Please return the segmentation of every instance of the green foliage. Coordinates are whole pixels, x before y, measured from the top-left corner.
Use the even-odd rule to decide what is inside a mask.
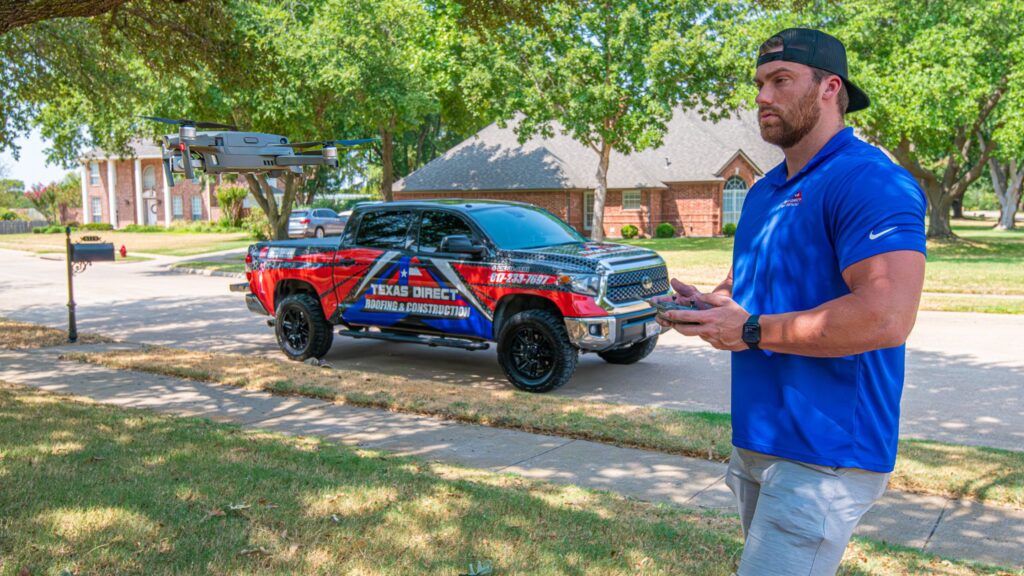
[[[65,226],[57,224],[52,224],[47,226],[35,227],[31,230],[33,234],[56,234],[65,232]]]
[[[25,220],[20,215],[6,208],[0,207],[0,221],[8,221]]]
[[[218,204],[221,210],[221,223],[226,226],[231,227],[241,227],[243,219],[243,206],[244,200],[250,192],[248,186],[232,185],[223,185],[217,188],[217,196]]]
[[[621,234],[622,238],[629,239],[635,238],[639,234],[639,230],[635,225],[627,224],[621,227]]]
[[[676,229],[671,223],[663,222],[656,227],[655,234],[656,238],[671,238],[675,237],[676,233]]]
[[[80,230],[97,231],[109,231],[113,230],[113,226],[108,223],[88,223],[80,226]]]
[[[33,206],[30,201],[24,194],[24,184],[21,180],[9,179],[0,179],[0,207],[9,208],[29,208]]]
[[[343,200],[338,200],[331,198],[322,198],[313,202],[310,207],[313,208],[329,208],[339,213],[350,210],[358,203],[370,200],[370,198],[355,198]]]
[[[723,226],[722,231],[723,235],[729,237],[734,236],[736,231],[737,227],[735,223],[728,223]]]
[[[272,231],[269,221],[261,209],[253,207],[245,217],[243,223],[243,227],[248,234],[253,238],[257,240],[268,240],[272,238]]]

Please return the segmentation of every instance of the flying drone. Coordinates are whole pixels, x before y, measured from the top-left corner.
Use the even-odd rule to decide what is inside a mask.
[[[182,119],[172,119],[148,116],[141,117],[149,120],[179,126],[179,132],[162,137],[163,164],[167,181],[170,185],[174,184],[173,173],[184,174],[186,178],[195,179],[195,169],[200,169],[209,174],[226,173],[251,173],[266,172],[273,177],[280,177],[286,170],[301,174],[302,166],[338,166],[338,146],[354,146],[376,141],[376,138],[341,140],[331,140],[290,143],[287,137],[265,133],[238,131],[237,127],[231,125]]]

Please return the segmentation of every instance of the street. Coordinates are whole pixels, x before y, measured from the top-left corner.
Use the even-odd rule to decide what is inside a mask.
[[[1020,335],[1024,329],[1024,316],[933,312],[921,312],[908,344],[907,377],[902,406],[902,437],[1014,449],[1024,446],[1024,356],[1020,351]],[[162,258],[144,262],[96,264],[75,278],[79,331],[95,331],[130,341],[211,351],[278,355],[272,329],[245,308],[241,295],[228,293],[228,284],[239,280],[167,272],[164,267],[174,259]],[[655,353],[635,366],[610,366],[594,354],[582,355],[574,380],[555,394],[584,399],[655,406],[688,411],[729,411],[729,355],[673,333],[662,336]],[[496,362],[494,349],[477,352],[337,338],[327,360],[336,366],[412,376],[465,385],[501,388],[510,387]],[[41,256],[0,249],[0,316],[65,328],[67,320],[66,268],[56,255]]]

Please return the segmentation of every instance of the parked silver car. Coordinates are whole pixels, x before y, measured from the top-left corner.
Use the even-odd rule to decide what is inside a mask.
[[[340,235],[343,231],[348,220],[347,216],[339,216],[334,210],[327,208],[319,208],[315,209],[293,210],[289,216],[288,229],[289,238],[316,237],[321,237],[333,235]]]

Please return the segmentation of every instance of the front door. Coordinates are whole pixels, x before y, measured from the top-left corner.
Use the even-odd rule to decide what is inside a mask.
[[[157,201],[154,199],[145,199],[145,225],[157,225]]]

